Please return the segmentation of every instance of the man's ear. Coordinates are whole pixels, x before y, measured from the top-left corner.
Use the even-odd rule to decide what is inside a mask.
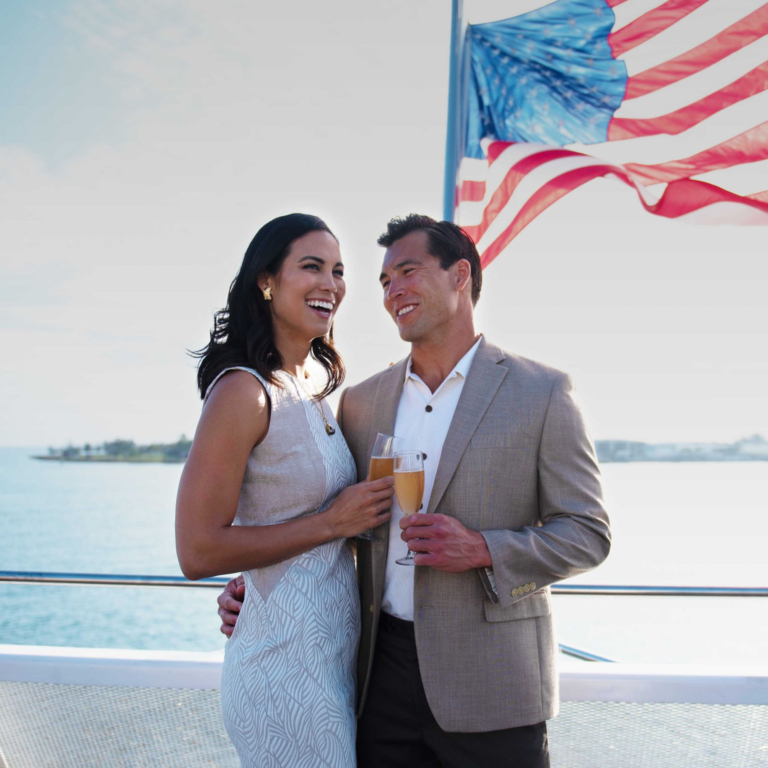
[[[457,290],[461,293],[471,281],[472,276],[471,271],[471,266],[468,260],[464,259],[461,259],[455,263],[457,286]]]

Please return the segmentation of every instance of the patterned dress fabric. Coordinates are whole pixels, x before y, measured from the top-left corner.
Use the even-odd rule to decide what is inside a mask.
[[[244,768],[345,768],[355,765],[355,665],[360,627],[359,599],[351,549],[345,540],[334,540],[286,561],[245,573],[245,600],[233,634],[226,646],[222,677],[222,710],[225,726]],[[327,404],[321,403],[329,423],[337,429],[329,438],[318,408],[294,377],[278,371],[281,388],[265,382],[256,372],[242,367],[263,382],[272,403],[269,432],[248,458],[235,521],[236,525],[269,525],[324,511],[346,486],[356,481],[355,463]]]

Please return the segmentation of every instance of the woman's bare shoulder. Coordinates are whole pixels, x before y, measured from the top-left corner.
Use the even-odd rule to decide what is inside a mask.
[[[268,394],[263,383],[248,371],[242,370],[233,370],[225,373],[214,385],[205,402],[199,428],[211,435],[221,433],[232,438],[237,436],[252,447],[260,442],[266,434],[269,427],[270,415],[270,402]]]

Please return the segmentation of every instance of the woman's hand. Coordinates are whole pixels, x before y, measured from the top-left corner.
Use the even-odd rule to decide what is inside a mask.
[[[365,531],[375,527],[389,520],[394,490],[394,479],[390,476],[378,480],[362,482],[348,487],[340,493],[325,513],[333,531],[332,538],[351,538]]]

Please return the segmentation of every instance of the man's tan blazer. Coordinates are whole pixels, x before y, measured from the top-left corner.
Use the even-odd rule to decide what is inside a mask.
[[[554,716],[558,711],[557,650],[552,624],[549,585],[598,566],[609,553],[610,536],[595,453],[566,375],[538,363],[505,352],[483,339],[473,360],[444,445],[427,512],[455,516],[464,526],[482,533],[492,556],[495,592],[483,568],[455,574],[424,567],[415,568],[414,623],[420,669],[428,701],[438,723],[445,731],[480,732],[538,723]],[[370,455],[377,432],[392,434],[407,367],[405,359],[343,393],[339,405],[339,422],[354,457],[360,480],[367,476]],[[360,712],[365,702],[383,592],[388,545],[387,522],[372,542],[358,540],[358,573],[362,610],[362,632],[358,660],[358,697]]]

